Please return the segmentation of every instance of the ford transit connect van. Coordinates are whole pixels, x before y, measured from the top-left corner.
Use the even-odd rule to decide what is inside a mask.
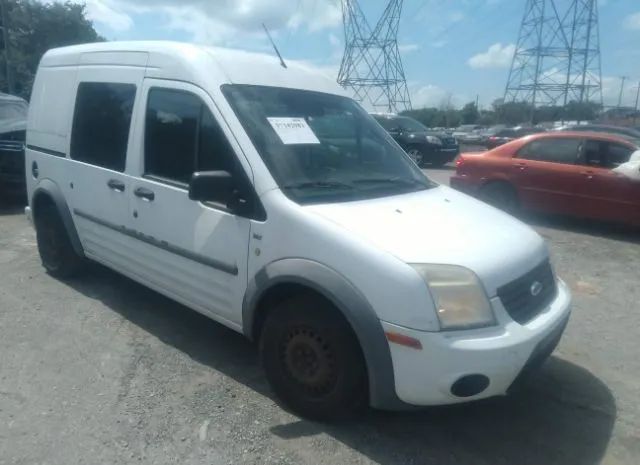
[[[544,241],[533,230],[499,210],[429,180],[376,121],[331,80],[302,65],[290,62],[286,68],[271,56],[167,42],[112,42],[50,50],[42,59],[34,85],[28,121],[26,163],[29,204],[27,211],[35,226],[42,264],[51,275],[66,278],[77,272],[86,260],[97,261],[257,341],[267,378],[278,397],[297,412],[313,418],[333,418],[364,404],[385,409],[455,403],[505,394],[516,380],[553,351],[569,318],[570,296],[566,286],[554,273]]]

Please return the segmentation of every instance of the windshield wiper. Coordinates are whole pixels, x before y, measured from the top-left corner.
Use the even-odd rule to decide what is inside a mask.
[[[413,185],[411,186],[417,185],[424,186],[424,184],[418,180],[402,178],[361,178],[363,179],[358,179],[351,181],[354,183],[359,183],[363,184],[367,183],[379,183],[396,184]]]
[[[352,190],[355,188],[348,184],[336,181],[307,181],[309,182],[304,182],[282,186],[282,189],[337,189],[335,188]]]

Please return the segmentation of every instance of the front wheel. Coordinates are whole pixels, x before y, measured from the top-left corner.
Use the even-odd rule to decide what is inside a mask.
[[[275,306],[269,314],[263,326],[260,344],[260,354],[267,378],[274,392],[290,408],[304,417],[317,420],[335,420],[352,414],[366,404],[366,368],[358,342],[349,325],[334,307],[320,298],[304,296],[289,299]]]

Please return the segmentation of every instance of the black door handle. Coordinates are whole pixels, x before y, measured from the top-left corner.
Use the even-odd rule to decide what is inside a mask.
[[[123,192],[125,189],[125,184],[119,180],[111,179],[107,182],[107,186],[111,189],[118,192]]]
[[[134,190],[134,195],[147,201],[152,201],[156,198],[154,192],[148,189],[141,187],[139,187]]]

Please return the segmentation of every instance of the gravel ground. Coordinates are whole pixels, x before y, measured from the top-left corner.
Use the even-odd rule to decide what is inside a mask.
[[[638,234],[610,226],[545,218],[528,219],[548,239],[557,269],[575,293],[574,314],[559,348],[537,377],[523,391],[511,396],[463,406],[436,408],[410,413],[369,412],[359,419],[334,426],[307,422],[280,408],[271,394],[259,366],[255,348],[241,336],[133,282],[97,265],[90,268],[85,276],[65,284],[50,277],[41,268],[35,247],[34,233],[19,208],[3,208],[0,217],[0,464],[232,464],[484,464],[488,465],[611,464],[640,464],[640,359],[637,348],[640,332],[638,321],[640,254]],[[450,170],[429,171],[435,178],[446,182]]]

